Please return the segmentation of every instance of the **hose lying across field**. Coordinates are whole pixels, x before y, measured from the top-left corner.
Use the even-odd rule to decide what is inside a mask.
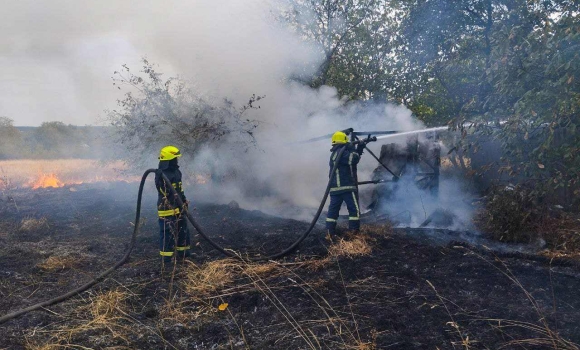
[[[107,276],[124,264],[128,259],[135,244],[137,235],[139,228],[139,224],[141,208],[142,194],[146,178],[151,173],[156,171],[156,169],[148,169],[143,176],[139,188],[137,204],[135,226],[132,235],[130,244],[124,255],[116,264],[100,274],[91,281],[73,290],[54,298],[28,307],[0,317],[0,324],[29,312],[48,306],[56,304],[85,291],[101,281]]]
[[[312,220],[308,229],[290,246],[278,253],[269,256],[265,256],[254,258],[243,258],[240,254],[228,249],[223,248],[211,239],[203,230],[196,221],[194,217],[186,209],[184,212],[187,218],[200,235],[214,248],[226,256],[248,261],[263,261],[279,259],[293,252],[304,240],[312,231],[321,214],[329,194],[331,186],[331,182],[334,177],[339,160],[346,147],[343,147],[338,153],[336,160],[330,174],[331,174],[323,197],[316,213]],[[171,195],[175,197],[180,207],[183,207],[183,203],[180,196],[176,192],[172,185],[168,185]],[[167,177],[161,172],[163,178],[166,183],[171,183]]]
[[[69,298],[84,292],[103,280],[122,265],[127,262],[135,245],[140,226],[141,204],[144,185],[148,176],[152,173],[159,171],[158,169],[147,169],[142,177],[139,188],[136,211],[135,224],[130,243],[124,255],[116,264],[100,274],[91,281],[73,290],[54,298],[28,307],[0,317],[0,324],[4,323],[12,319],[32,311],[59,303]],[[213,247],[220,252],[227,256],[248,261],[261,261],[279,259],[293,252],[304,240],[312,231],[321,214],[329,194],[332,180],[334,176],[340,158],[346,147],[343,147],[338,153],[333,167],[331,173],[324,195],[317,211],[309,227],[292,245],[280,252],[269,256],[265,256],[254,258],[243,258],[241,254],[237,253],[230,249],[223,248],[211,239],[203,230],[190,213],[186,209],[184,212],[187,218],[200,235]],[[168,187],[172,196],[176,198],[179,206],[183,207],[183,203],[180,196],[178,196],[173,186],[169,185]],[[171,184],[168,178],[161,172],[160,172],[165,182]]]

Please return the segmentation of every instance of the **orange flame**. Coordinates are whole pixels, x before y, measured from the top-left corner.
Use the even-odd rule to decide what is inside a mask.
[[[35,190],[45,188],[61,188],[67,186],[101,182],[123,182],[130,183],[140,181],[141,177],[140,176],[112,174],[85,176],[77,176],[72,179],[70,174],[58,174],[53,172],[51,173],[40,173],[34,178],[29,178],[31,179],[22,186]],[[207,174],[193,174],[193,182],[197,184],[207,184],[211,179],[211,175]],[[2,180],[0,178],[0,189],[3,184]],[[64,175],[63,176],[59,178],[60,175]]]
[[[47,188],[56,188],[63,187],[65,184],[57,178],[55,174],[42,174],[38,179],[31,184],[32,189]]]

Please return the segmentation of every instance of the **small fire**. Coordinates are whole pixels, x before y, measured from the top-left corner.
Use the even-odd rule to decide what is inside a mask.
[[[59,188],[64,186],[65,184],[61,181],[58,179],[56,175],[51,173],[52,174],[41,174],[39,178],[35,181],[31,183],[31,185],[32,189],[47,188]]]

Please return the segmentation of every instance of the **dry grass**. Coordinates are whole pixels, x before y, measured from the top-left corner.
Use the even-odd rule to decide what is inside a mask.
[[[550,329],[544,326],[531,323],[511,320],[499,319],[486,319],[485,321],[489,322],[492,327],[508,337],[509,338],[514,338],[510,335],[509,331],[514,328],[522,328],[530,331],[538,335],[537,337],[525,339],[513,339],[507,342],[498,349],[518,347],[524,349],[528,346],[565,350],[578,350],[580,349],[578,345],[561,337]]]
[[[472,250],[460,246],[459,249],[464,249],[480,259],[501,273],[523,292],[531,307],[537,315],[538,320],[536,323],[524,322],[515,320],[493,319],[484,320],[493,323],[497,322],[497,326],[491,326],[513,339],[500,348],[508,347],[511,348],[516,345],[525,349],[525,345],[542,346],[549,347],[554,349],[573,350],[580,350],[580,346],[561,337],[559,333],[552,328],[543,312],[540,304],[530,292],[525,287],[504,261],[496,256],[491,260]],[[527,339],[514,339],[509,333],[502,330],[511,328],[522,328],[531,331],[539,336]]]
[[[376,241],[370,234],[375,234],[376,231],[371,228],[363,228],[360,233],[346,236],[345,238],[339,238],[332,241],[330,246],[328,249],[328,255],[321,259],[316,259],[308,261],[305,265],[306,268],[314,271],[325,267],[330,263],[334,262],[338,257],[346,257],[351,259],[362,256],[369,256],[372,252],[372,247],[371,242]],[[385,232],[392,232],[385,229]]]
[[[172,300],[167,300],[159,309],[159,318],[162,320],[171,322],[176,323],[186,324],[203,316],[210,315],[215,313],[215,308],[213,308],[208,304],[206,303],[196,307],[195,309],[189,308],[186,303]]]
[[[60,344],[40,344],[32,342],[29,339],[26,344],[25,349],[30,350],[60,350],[69,348],[73,348],[68,346],[64,346]]]
[[[538,228],[538,230],[542,235],[549,247],[553,250],[555,255],[566,255],[579,257],[580,251],[580,217],[578,214],[566,213],[562,213],[557,217],[546,217]]]
[[[37,267],[50,272],[61,270],[70,269],[76,267],[80,261],[79,257],[67,256],[51,256],[41,263],[37,264]]]
[[[377,348],[375,342],[359,342],[359,343],[351,347],[349,346],[347,346],[348,349],[359,350],[376,350]]]
[[[329,255],[333,257],[344,257],[353,258],[361,256],[365,256],[370,255],[372,251],[372,246],[368,243],[372,240],[369,236],[362,234],[358,234],[351,239],[340,239],[329,248]]]
[[[381,224],[376,224],[362,225],[360,231],[361,235],[365,235],[370,237],[375,236],[387,237],[393,234],[393,229],[392,225],[388,222],[387,223]]]
[[[98,325],[102,325],[109,326],[118,319],[123,317],[127,312],[128,308],[127,305],[127,301],[130,297],[130,294],[124,289],[117,289],[98,294],[92,298],[90,303],[87,307],[92,317],[91,323]]]
[[[89,298],[89,304],[77,308],[75,312],[77,317],[70,320],[67,325],[61,328],[49,330],[36,330],[25,339],[27,349],[40,350],[65,349],[85,349],[86,347],[74,344],[73,340],[76,335],[88,333],[94,333],[98,331],[106,331],[106,336],[110,336],[115,339],[119,339],[129,344],[127,336],[132,330],[131,326],[124,325],[125,321],[132,321],[128,313],[129,309],[127,301],[133,296],[128,290],[121,288],[96,294]],[[41,342],[34,338],[47,335],[49,339],[45,339]]]
[[[1,172],[0,173],[0,192],[5,193],[3,192],[7,192],[14,188],[14,186],[11,179],[6,175],[5,175],[3,171]]]
[[[204,299],[233,281],[235,271],[240,269],[241,266],[239,262],[233,259],[223,259],[221,260],[211,261],[199,266],[192,263],[187,265],[184,272],[185,276],[185,290],[189,295],[193,296],[197,299]]]
[[[43,217],[39,218],[26,218],[22,220],[19,229],[19,231],[23,232],[36,231],[43,229],[48,229],[49,227],[47,218]]]
[[[184,271],[185,279],[183,286],[186,293],[194,298],[195,301],[205,302],[209,299],[215,299],[218,292],[234,282],[235,279],[244,276],[252,278],[269,278],[275,276],[280,270],[279,264],[274,262],[258,263],[246,263],[233,259],[220,259],[222,260],[211,261],[199,266],[192,263],[188,264]],[[237,292],[241,292],[249,290],[249,286],[245,285],[246,288],[235,288]]]
[[[253,276],[255,275],[260,276],[264,276],[271,275],[278,271],[280,267],[278,263],[272,262],[268,262],[266,263],[251,263],[243,266],[243,271],[244,275],[249,276]]]

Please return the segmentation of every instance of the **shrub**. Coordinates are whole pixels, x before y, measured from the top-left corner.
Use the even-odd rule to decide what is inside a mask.
[[[115,72],[114,83],[120,89],[120,85],[128,85],[136,89],[137,93],[127,92],[124,99],[119,101],[119,109],[107,112],[108,119],[115,128],[114,135],[115,143],[123,146],[122,156],[133,166],[137,167],[143,164],[162,147],[170,143],[181,148],[183,153],[194,154],[204,145],[227,142],[239,149],[255,144],[253,132],[258,126],[258,121],[247,119],[244,115],[247,110],[255,108],[254,103],[260,100],[261,96],[252,96],[247,104],[237,109],[232,102],[226,99],[212,99],[197,92],[184,81],[177,78],[162,79],[162,74],[157,72],[152,64],[143,58],[143,77],[134,73],[125,64],[122,71]]]
[[[549,216],[548,205],[542,201],[533,188],[528,188],[522,185],[497,186],[492,188],[485,204],[485,208],[476,216],[476,222],[480,228],[491,235],[494,239],[505,242],[516,243],[529,243],[541,237],[541,228]]]

